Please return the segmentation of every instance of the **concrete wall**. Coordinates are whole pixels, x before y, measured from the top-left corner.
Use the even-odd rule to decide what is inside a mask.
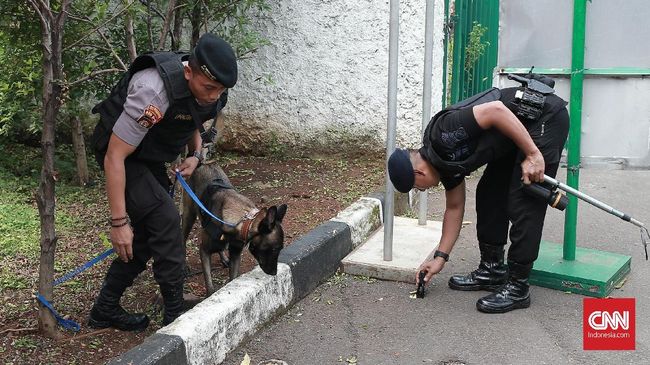
[[[389,0],[283,0],[269,2],[271,9],[256,19],[256,27],[271,44],[263,47],[249,58],[240,61],[240,82],[232,89],[223,120],[219,122],[220,145],[226,148],[250,150],[303,147],[330,150],[370,148],[378,151],[385,149],[387,106]],[[425,0],[402,0],[400,4],[400,35],[397,145],[417,146],[420,142],[424,45]],[[442,79],[444,1],[435,0],[435,31],[432,110],[439,110],[441,101]]]

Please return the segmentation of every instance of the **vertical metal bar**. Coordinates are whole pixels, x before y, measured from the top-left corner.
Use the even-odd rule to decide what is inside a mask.
[[[469,36],[473,28],[473,24],[476,18],[475,17],[476,8],[473,0],[468,0],[468,12],[467,10],[468,15],[466,19],[467,25],[466,31],[465,46],[464,48],[465,50],[470,43],[470,38]],[[465,82],[464,93],[462,99],[466,99],[468,97],[473,94],[473,89],[474,77],[473,73],[469,73],[465,68],[463,70]],[[464,60],[463,65],[469,65],[471,71],[475,71],[473,65],[467,63],[467,53],[463,52]]]
[[[459,77],[461,84],[460,88],[461,88],[460,96],[459,100],[466,99],[468,94],[468,88],[469,84],[467,74],[465,71],[466,55],[466,50],[468,43],[469,38],[468,37],[471,30],[471,24],[472,20],[469,5],[470,0],[464,0],[463,3],[463,34],[460,40],[462,45],[460,52],[460,62],[459,66],[460,68]]]
[[[491,75],[491,53],[493,45],[492,38],[492,1],[487,1],[484,8],[482,16],[482,22],[486,27],[485,40],[489,43],[484,54],[482,58],[482,66],[481,79],[481,91],[485,90],[490,87],[489,83],[491,79],[488,75]]]
[[[464,99],[464,91],[466,87],[464,69],[465,53],[467,41],[467,0],[462,0],[461,2],[462,4],[459,10],[460,30],[461,30],[457,45],[458,45],[458,52],[459,56],[458,61],[458,78],[459,88],[457,101]]]
[[[441,107],[445,108],[447,104],[447,100],[448,86],[447,88],[448,79],[447,79],[449,70],[448,69],[448,56],[449,42],[451,38],[451,35],[449,31],[449,26],[450,22],[449,15],[449,0],[444,0],[444,11],[445,15],[444,20],[444,35],[443,48],[444,46],[443,55],[443,64],[442,71],[443,69],[442,81],[443,85]]]
[[[487,84],[488,88],[493,86],[493,84],[495,68],[498,62],[499,19],[499,10],[500,12],[499,4],[500,4],[499,0],[492,0],[491,3],[490,27],[489,32],[490,32],[489,61],[488,74],[489,80]]]
[[[424,66],[423,77],[422,116],[422,134],[424,132],[431,116],[431,98],[432,90],[431,90],[433,51],[433,46],[434,4],[435,0],[427,0],[426,4],[425,27],[425,35]],[[420,195],[418,221],[418,225],[426,225],[427,219],[427,205],[428,191],[419,192]]]
[[[498,21],[494,22],[496,17],[498,20],[498,1],[491,0],[489,1],[487,17],[488,33],[488,38],[489,43],[486,58],[486,72],[484,76],[487,78],[484,84],[485,89],[492,87],[493,73],[495,61],[493,61],[496,47],[498,43],[496,40],[495,34],[497,34],[498,26]],[[495,9],[495,3],[497,4],[496,7],[496,12]]]
[[[482,60],[484,59],[483,55],[476,60],[475,64],[472,69],[472,84],[471,95],[477,94],[480,90],[480,77],[482,74]],[[482,17],[482,5],[484,1],[476,1],[473,5],[474,10],[473,21],[477,21],[481,24],[484,25]]]
[[[487,62],[488,58],[489,46],[486,46],[486,48],[480,59],[480,65],[477,82],[478,86],[477,92],[483,91],[485,88],[485,76],[487,72]],[[489,40],[489,19],[488,15],[489,7],[489,1],[485,2],[481,2],[481,9],[479,15],[479,22],[487,29],[483,37],[483,41],[486,42]]]
[[[462,82],[461,78],[462,72],[462,56],[464,49],[463,40],[465,36],[464,31],[464,12],[465,14],[464,6],[465,0],[455,0],[454,17],[455,15],[455,25],[453,47],[452,79],[451,105],[461,99],[460,98],[462,90]]]
[[[586,0],[574,0],[572,55],[570,94],[570,115],[571,121],[568,142],[567,173],[567,184],[577,190],[579,186],[579,177],[581,130],[582,99],[584,75],[585,35],[586,11]],[[565,226],[563,250],[563,259],[568,260],[575,260],[576,242],[577,208],[578,208],[576,196],[569,196],[569,202],[565,216]]]
[[[388,106],[387,129],[386,160],[386,172],[387,168],[388,159],[395,149],[397,110],[397,90],[398,68],[399,22],[399,0],[390,0],[389,41],[388,89]],[[392,261],[392,256],[394,201],[394,189],[389,177],[388,173],[386,173],[386,183],[384,225],[384,234],[383,257],[384,261]]]

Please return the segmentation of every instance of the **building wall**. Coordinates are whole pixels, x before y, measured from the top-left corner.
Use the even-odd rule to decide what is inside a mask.
[[[256,19],[256,27],[271,44],[262,47],[249,58],[240,60],[240,82],[230,91],[229,100],[223,119],[219,124],[221,145],[226,148],[257,151],[272,148],[306,148],[310,150],[350,150],[366,149],[380,151],[385,148],[387,107],[389,0],[283,0],[269,3],[272,9]],[[400,24],[397,146],[417,146],[421,142],[425,1],[413,0],[401,0],[400,5]],[[432,111],[441,109],[442,81],[444,0],[435,0]]]
[[[641,46],[650,36],[650,28],[647,24],[650,11],[645,0],[611,0],[586,3],[585,53],[584,68],[588,71],[600,70],[598,74],[586,75],[584,79],[581,110],[580,155],[582,166],[599,165],[614,168],[650,168],[650,105],[647,101],[650,96],[650,48]],[[529,2],[514,0],[501,0],[500,5],[499,60],[497,70],[504,68],[514,68],[527,69],[534,65],[536,69],[546,69],[571,70],[573,2],[558,0],[548,0]],[[570,76],[566,73],[555,76],[557,94],[570,102]],[[507,81],[506,75],[497,73],[495,78],[497,86],[516,85]],[[555,29],[564,29],[568,31],[549,31],[548,24],[554,24]]]

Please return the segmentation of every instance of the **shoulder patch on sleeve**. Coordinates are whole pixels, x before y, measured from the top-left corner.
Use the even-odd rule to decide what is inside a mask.
[[[159,108],[154,105],[150,104],[150,105],[146,107],[142,115],[138,118],[137,122],[143,127],[148,129],[157,124],[161,120],[163,116]]]

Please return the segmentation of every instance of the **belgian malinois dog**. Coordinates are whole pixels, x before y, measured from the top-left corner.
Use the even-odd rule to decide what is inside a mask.
[[[183,195],[183,205],[182,226],[184,242],[186,242],[197,216],[201,219],[200,238],[200,257],[208,296],[215,292],[211,276],[211,258],[213,253],[219,253],[223,263],[229,266],[229,280],[238,277],[242,251],[247,247],[264,272],[269,275],[276,275],[279,254],[284,244],[284,236],[282,224],[287,208],[286,204],[258,209],[252,201],[235,190],[223,170],[215,163],[207,163],[198,167],[189,179],[188,184],[205,207],[213,214],[228,224],[224,224],[206,215],[185,191]],[[229,259],[224,258],[223,251],[228,249]]]

